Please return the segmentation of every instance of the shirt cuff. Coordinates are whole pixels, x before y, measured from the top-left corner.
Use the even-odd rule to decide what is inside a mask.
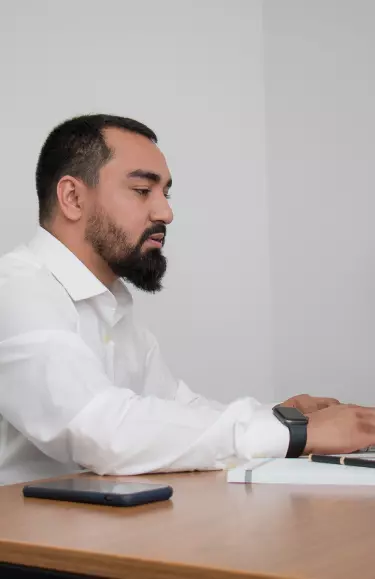
[[[288,427],[283,424],[274,416],[270,405],[263,405],[254,412],[254,413],[250,424],[243,435],[238,450],[238,454],[248,460],[252,458],[278,458],[285,457],[289,448],[290,435]]]

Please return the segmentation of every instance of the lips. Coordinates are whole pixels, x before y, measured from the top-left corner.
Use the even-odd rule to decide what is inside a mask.
[[[152,234],[148,239],[151,240],[156,241],[162,243],[164,239],[164,234],[162,233]]]
[[[162,248],[164,244],[165,235],[161,233],[156,233],[158,234],[153,234],[146,239],[146,243],[150,244],[149,245],[159,249],[163,249]]]

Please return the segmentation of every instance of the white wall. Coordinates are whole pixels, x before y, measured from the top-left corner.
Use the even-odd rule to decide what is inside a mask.
[[[224,400],[250,393],[264,400],[281,399],[298,392],[325,393],[358,402],[375,403],[374,308],[375,196],[374,129],[375,65],[373,28],[375,5],[371,0],[140,0],[81,1],[15,0],[0,3],[0,104],[1,108],[0,157],[2,161],[0,200],[0,253],[31,236],[37,218],[33,174],[38,151],[48,131],[57,123],[74,114],[103,111],[134,117],[149,124],[160,136],[160,145],[169,159],[175,183],[172,200],[176,218],[168,237],[167,249],[170,265],[165,291],[157,296],[135,295],[139,315],[158,336],[173,370],[195,389]]]
[[[316,394],[327,392],[348,401],[375,404],[375,309],[374,305],[375,273],[375,114],[375,39],[374,35],[375,3],[371,0],[285,0],[281,2],[266,0],[264,6],[267,166],[272,284],[274,306],[275,366],[276,392],[279,399],[304,389]]]
[[[263,399],[272,399],[268,233],[265,186],[263,50],[261,0],[136,0],[67,0],[60,2],[45,0],[13,0],[0,4],[0,108],[1,112],[0,155],[2,162],[0,232],[0,252],[32,235],[36,218],[36,199],[33,176],[38,151],[49,130],[60,121],[72,115],[90,112],[107,112],[136,118],[149,124],[160,136],[160,145],[169,159],[174,180],[173,203],[176,219],[168,237],[167,250],[171,263],[165,291],[157,297],[136,296],[139,314],[157,334],[172,368],[195,389],[224,400],[252,392]]]

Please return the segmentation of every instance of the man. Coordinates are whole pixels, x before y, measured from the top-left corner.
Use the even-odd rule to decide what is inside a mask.
[[[91,115],[67,121],[51,132],[40,153],[36,174],[41,226],[30,244],[17,249],[0,259],[0,482],[8,483],[67,473],[85,468],[101,474],[134,474],[148,472],[222,468],[230,462],[257,456],[288,456],[308,452],[349,452],[375,443],[375,410],[338,404],[336,400],[300,396],[285,402],[286,407],[295,406],[303,435],[296,441],[289,423],[274,414],[270,405],[263,405],[251,398],[237,400],[226,406],[194,394],[182,381],[176,381],[163,363],[155,337],[133,321],[131,297],[124,280],[146,291],[159,292],[167,264],[162,252],[168,226],[173,216],[168,201],[171,178],[165,159],[156,144],[156,136],[149,128],[133,120],[104,115]],[[308,422],[300,412],[310,414]]]

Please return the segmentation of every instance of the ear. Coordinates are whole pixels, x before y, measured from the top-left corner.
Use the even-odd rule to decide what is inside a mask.
[[[70,221],[78,221],[82,216],[84,201],[84,184],[79,180],[70,176],[64,176],[58,182],[56,191],[59,207],[66,218]]]

